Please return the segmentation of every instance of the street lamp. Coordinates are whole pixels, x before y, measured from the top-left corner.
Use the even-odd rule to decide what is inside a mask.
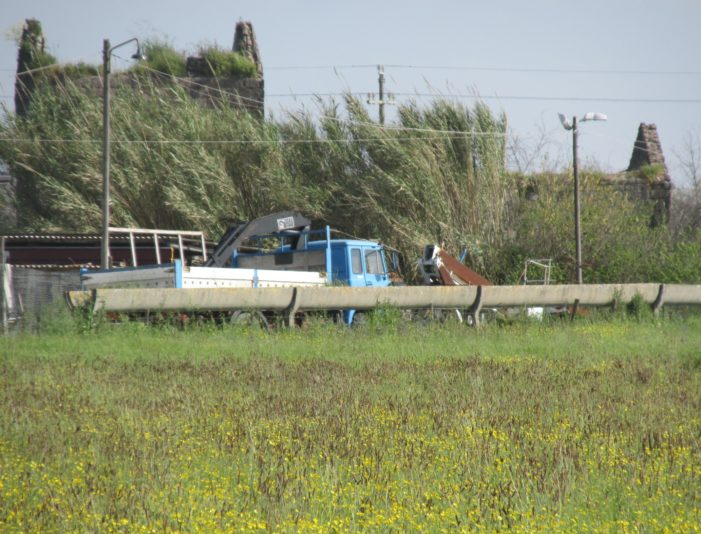
[[[131,59],[144,59],[137,37],[133,38],[111,47],[108,39],[103,40],[103,148],[102,161],[103,183],[102,218],[101,269],[110,268],[109,239],[110,199],[110,91],[109,76],[111,68],[111,55],[114,50],[135,41],[138,49]]]
[[[580,226],[580,209],[579,186],[577,144],[578,133],[577,124],[577,117],[573,116],[571,124],[567,119],[563,113],[558,113],[560,120],[564,128],[573,132],[573,163],[574,185],[574,206],[575,228],[576,258],[576,274],[577,284],[583,284],[582,273],[581,233]],[[580,120],[580,122],[591,121],[603,121],[607,120],[607,115],[597,112],[587,112]]]

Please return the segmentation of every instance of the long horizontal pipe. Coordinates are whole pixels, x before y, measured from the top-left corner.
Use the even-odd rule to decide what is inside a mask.
[[[477,286],[443,287],[409,286],[377,288],[324,287],[250,288],[156,289],[98,289],[90,291],[72,291],[67,294],[69,305],[74,308],[89,305],[95,310],[115,312],[146,311],[205,311],[258,310],[281,311],[293,309],[298,311],[352,309],[365,310],[384,305],[405,309],[418,308],[457,308],[466,309],[511,307],[564,306],[576,303],[585,306],[607,306],[619,302],[629,302],[637,293],[646,302],[658,307],[662,305],[701,305],[701,285],[631,284],[602,284],[598,285],[501,286]]]

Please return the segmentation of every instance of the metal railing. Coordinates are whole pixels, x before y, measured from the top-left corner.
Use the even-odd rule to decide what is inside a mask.
[[[132,266],[136,267],[138,264],[135,239],[139,237],[152,237],[157,263],[162,264],[159,242],[159,237],[173,236],[177,236],[180,259],[185,263],[184,246],[184,239],[188,238],[199,241],[202,251],[203,261],[207,261],[207,254],[204,233],[197,231],[190,231],[151,229],[127,228],[111,227],[107,230],[109,235],[123,234],[129,237],[132,262]]]
[[[701,305],[701,285],[655,284],[601,284],[596,285],[500,286],[464,286],[440,287],[412,286],[377,288],[325,287],[319,288],[297,287],[280,288],[144,289],[98,289],[90,291],[72,291],[67,294],[69,305],[74,308],[89,306],[95,311],[120,312],[161,311],[191,311],[195,312],[249,310],[268,311],[286,315],[290,318],[299,311],[343,310],[347,309],[368,310],[381,306],[388,306],[403,309],[462,309],[478,323],[481,311],[485,308],[502,308],[544,306],[616,306],[630,301],[637,296],[650,305],[655,313],[664,305]]]

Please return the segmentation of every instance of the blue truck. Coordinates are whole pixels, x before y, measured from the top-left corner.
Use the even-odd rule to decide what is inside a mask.
[[[163,288],[245,287],[261,288],[268,287],[335,285],[354,287],[385,287],[391,284],[385,248],[381,243],[369,240],[332,238],[332,231],[328,226],[317,230],[311,230],[311,221],[298,212],[284,211],[265,216],[251,221],[232,225],[208,256],[203,249],[203,265],[185,265],[182,259],[166,264],[128,267],[83,272],[81,278],[83,289],[144,287]],[[344,323],[351,324],[356,314],[352,309],[339,310]]]

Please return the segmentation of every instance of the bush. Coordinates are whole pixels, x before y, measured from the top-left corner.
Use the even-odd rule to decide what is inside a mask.
[[[186,60],[185,56],[166,43],[161,41],[147,41],[144,46],[144,52],[146,57],[145,63],[149,68],[162,73],[178,77],[186,76]]]
[[[649,227],[653,207],[634,203],[618,192],[596,172],[582,172],[581,203],[581,222],[583,273],[585,283],[632,283],[643,282],[698,283],[701,278],[701,233],[675,233],[666,226]],[[524,258],[549,258],[553,260],[552,282],[561,283],[573,280],[575,256],[572,198],[572,184],[555,175],[538,176],[538,195],[536,200],[521,199],[512,240],[500,252],[499,267],[508,281],[517,280]]]
[[[651,307],[640,294],[636,293],[626,305],[626,311],[629,316],[639,321],[646,319],[651,318],[653,314]]]
[[[96,66],[82,62],[75,64],[67,64],[61,65],[59,71],[65,76],[72,79],[76,79],[89,76],[96,76],[100,74],[100,69]]]
[[[660,164],[650,164],[641,167],[636,171],[637,175],[642,179],[650,183],[651,183],[658,179],[662,175],[664,174],[664,166]]]
[[[256,64],[251,60],[234,51],[225,51],[215,46],[211,46],[200,50],[200,55],[205,61],[211,71],[210,75],[219,77],[228,76],[241,76],[248,77],[255,76],[257,72]]]
[[[31,70],[43,68],[53,65],[57,63],[57,61],[55,57],[49,53],[42,50],[34,50],[30,52],[31,56],[31,61],[27,64],[28,70]],[[23,43],[22,48],[26,47]],[[26,50],[30,50],[28,46]]]

